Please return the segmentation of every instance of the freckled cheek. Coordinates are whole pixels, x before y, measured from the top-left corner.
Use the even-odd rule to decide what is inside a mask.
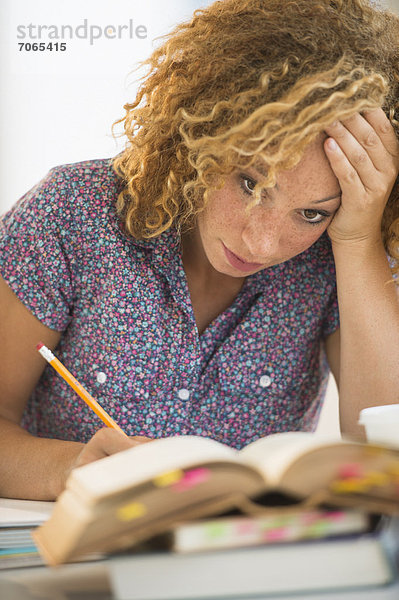
[[[215,203],[214,204],[208,214],[208,222],[218,229],[229,230],[235,230],[240,228],[245,216],[243,212],[242,206],[236,206],[234,202],[230,201],[226,203],[225,199],[223,202]]]
[[[286,255],[292,257],[297,255],[309,248],[312,244],[316,242],[324,232],[327,226],[320,228],[308,225],[299,230],[286,235],[285,240],[284,247]]]

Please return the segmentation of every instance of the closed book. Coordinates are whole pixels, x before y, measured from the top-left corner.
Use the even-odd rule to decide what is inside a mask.
[[[36,501],[30,501],[15,499],[0,498],[0,571],[5,569],[36,566],[44,564],[43,559],[38,552],[37,548],[32,539],[32,532],[34,528],[43,523],[49,518],[54,504],[53,502]]]
[[[165,545],[169,543],[169,548],[176,552],[194,552],[269,544],[281,544],[295,541],[316,539],[363,533],[370,529],[372,522],[371,516],[355,510],[293,509],[252,516],[237,515],[223,516],[218,518],[194,520],[177,524],[165,539]]]
[[[116,600],[186,600],[206,598],[247,598],[255,596],[267,597],[274,594],[298,594],[309,591],[318,599],[317,592],[337,590],[366,589],[373,586],[377,589],[375,598],[379,597],[377,588],[391,582],[395,575],[395,569],[388,551],[389,542],[385,539],[387,533],[369,533],[339,538],[226,550],[182,554],[170,552],[147,553],[112,557],[108,563],[113,593]]]

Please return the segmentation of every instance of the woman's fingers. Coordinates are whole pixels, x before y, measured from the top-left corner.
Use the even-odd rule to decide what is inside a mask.
[[[326,128],[326,133],[336,141],[349,162],[347,170],[349,178],[354,181],[356,173],[366,189],[380,188],[380,175],[390,177],[395,169],[395,160],[393,156],[386,147],[387,144],[393,152],[394,148],[390,133],[396,138],[394,132],[388,120],[391,132],[385,132],[385,137],[381,138],[367,119],[358,114],[342,122],[337,122]]]
[[[117,430],[107,427],[103,427],[97,431],[84,447],[78,457],[74,467],[80,466],[99,459],[147,442],[152,441],[151,439],[143,436],[136,436],[126,437]]]
[[[392,126],[381,108],[366,112],[364,115],[356,114],[341,122],[337,121],[326,128],[326,133],[337,142],[339,149],[332,155],[333,146],[327,141],[326,148],[327,152],[331,149],[331,157],[339,166],[345,164],[345,156],[347,160],[345,169],[340,173],[344,179],[343,183],[348,182],[352,185],[357,185],[357,177],[367,192],[378,192],[385,188],[390,190],[397,175],[399,164],[399,143]]]
[[[333,137],[326,140],[325,145],[326,152],[335,175],[338,179],[342,193],[341,198],[354,199],[358,199],[363,195],[364,185],[355,166],[351,162],[338,143]],[[341,207],[345,203],[341,202]]]
[[[325,131],[329,137],[325,140],[324,148],[332,169],[338,180],[341,188],[341,205],[327,231],[334,241],[376,239],[380,236],[381,220],[385,206],[397,177],[399,166],[399,146],[394,129],[381,109],[369,111],[363,115],[357,114],[341,122],[332,123]]]
[[[376,133],[387,151],[391,156],[397,159],[399,158],[399,143],[394,130],[388,118],[382,109],[380,108],[374,110],[366,111],[362,115]]]

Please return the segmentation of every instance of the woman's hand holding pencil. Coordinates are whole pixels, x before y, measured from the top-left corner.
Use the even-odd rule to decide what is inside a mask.
[[[138,445],[152,441],[151,439],[143,436],[133,436],[129,437],[124,435],[112,428],[108,427],[101,427],[94,435],[83,447],[81,451],[77,456],[68,473],[65,474],[66,480],[71,470],[97,460]]]
[[[129,437],[67,369],[43,343],[37,344],[37,350],[86,403],[102,421],[106,426],[98,430],[77,456],[75,461],[71,468],[75,468],[115,453],[153,440],[143,436],[133,436]]]

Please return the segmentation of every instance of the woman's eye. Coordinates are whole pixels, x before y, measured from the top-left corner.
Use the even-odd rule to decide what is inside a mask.
[[[318,211],[314,209],[307,209],[300,211],[302,217],[309,223],[319,223],[321,222],[330,216],[330,213],[328,213],[324,211]]]
[[[241,176],[241,186],[243,190],[246,194],[252,195],[254,191],[256,184],[256,182],[250,178],[246,176]]]

